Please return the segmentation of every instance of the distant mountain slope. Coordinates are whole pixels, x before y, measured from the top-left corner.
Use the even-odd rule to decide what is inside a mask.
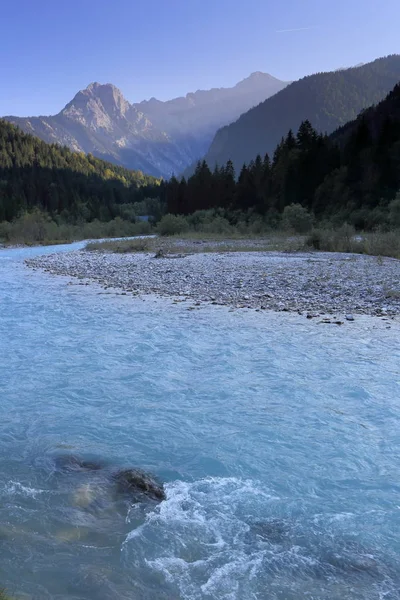
[[[400,79],[400,55],[392,55],[358,67],[308,76],[287,86],[286,88],[240,117],[237,121],[221,129],[217,133],[205,158],[211,169],[216,164],[224,164],[231,158],[236,169],[240,169],[243,163],[247,163],[258,154],[272,153],[281,139],[291,129],[296,132],[302,121],[309,120],[318,131],[330,133],[348,121],[354,119],[361,110],[382,100]]]
[[[379,103],[361,111],[357,118],[347,123],[334,131],[330,136],[330,140],[339,145],[342,149],[361,127],[367,125],[370,137],[370,141],[375,141],[381,135],[383,130],[387,130],[385,135],[390,134],[390,137],[400,145],[400,81],[387,96]]]
[[[205,153],[217,129],[237,118],[244,112],[261,101],[284,88],[287,84],[267,74],[255,73],[232,88],[223,88],[197,92],[165,102],[154,99],[131,105],[116,87],[110,84],[91,83],[85,90],[79,91],[58,115],[25,118],[9,116],[3,117],[28,133],[34,134],[46,142],[66,145],[75,151],[89,153],[132,169],[139,169],[152,175],[168,177],[174,172],[178,173]]]
[[[207,91],[199,90],[194,93],[190,93],[183,97],[164,102],[153,99],[134,105],[137,110],[144,113],[151,122],[160,129],[166,131],[175,141],[185,143],[186,137],[191,136],[195,145],[198,157],[202,156],[207,150],[218,128],[233,121],[250,107],[255,106],[288,85],[288,82],[283,82],[268,74],[260,72],[255,72],[232,88],[215,88]]]
[[[48,144],[33,136],[25,133],[6,121],[0,119],[0,221],[13,219],[22,211],[36,207],[46,210],[51,214],[63,214],[67,219],[88,220],[101,217],[105,220],[114,217],[114,206],[118,204],[131,203],[143,197],[136,192],[143,186],[158,186],[160,181],[139,171],[131,171],[124,168],[81,153],[73,152],[67,148],[52,144]]]

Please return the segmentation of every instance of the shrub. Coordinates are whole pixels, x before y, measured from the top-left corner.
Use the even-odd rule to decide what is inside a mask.
[[[306,245],[317,250],[332,252],[350,252],[361,253],[365,252],[365,241],[364,236],[355,234],[355,230],[353,226],[346,224],[337,229],[317,229],[313,230],[306,240]]]
[[[44,241],[47,236],[47,229],[50,222],[51,224],[51,219],[46,215],[37,209],[36,209],[31,212],[26,212],[13,223],[12,232],[13,238],[17,241],[25,241],[29,243],[40,242]]]
[[[299,204],[292,204],[285,207],[282,216],[282,225],[285,230],[292,231],[296,233],[306,233],[311,230],[313,220],[311,215],[308,210]]]
[[[389,204],[389,223],[392,228],[397,229],[395,228],[400,228],[400,191],[396,194],[396,198]]]
[[[7,242],[10,240],[11,230],[12,225],[8,222],[4,222],[0,223],[0,241]]]
[[[169,236],[179,234],[184,232],[188,230],[188,223],[186,219],[181,215],[177,215],[167,214],[160,220],[157,226],[157,232],[162,236]]]
[[[366,236],[366,253],[376,256],[387,256],[396,258],[400,258],[400,230],[397,231],[372,233]]]
[[[224,234],[228,234],[232,233],[233,229],[228,220],[220,216],[216,216],[213,220],[208,223],[206,223],[202,226],[201,230],[207,233]]]
[[[305,242],[306,246],[313,248],[315,250],[321,250],[323,245],[323,233],[321,230],[315,229],[314,230],[313,229]]]

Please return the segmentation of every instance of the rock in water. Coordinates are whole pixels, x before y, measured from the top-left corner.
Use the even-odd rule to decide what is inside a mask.
[[[95,471],[101,470],[105,466],[98,462],[86,460],[76,456],[72,455],[60,455],[55,458],[55,465],[60,471],[67,472]]]
[[[268,521],[258,521],[250,524],[250,526],[252,533],[265,540],[275,544],[279,544],[283,542],[287,534],[287,525],[283,521],[275,520],[270,520]]]
[[[113,475],[113,478],[116,483],[118,493],[123,494],[128,496],[136,502],[143,500],[143,496],[161,501],[165,500],[166,496],[163,487],[163,485],[158,482],[149,474],[137,469],[125,469],[119,471]]]

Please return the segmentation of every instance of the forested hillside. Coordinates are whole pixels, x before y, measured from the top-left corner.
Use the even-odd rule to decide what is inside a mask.
[[[47,212],[53,216],[57,215],[66,221],[87,221],[97,218],[103,220],[111,219],[119,214],[118,206],[140,201],[145,197],[158,192],[159,180],[145,175],[139,171],[131,171],[82,153],[73,152],[67,148],[52,144],[47,144],[0,119],[0,222],[5,220],[10,221],[25,211],[35,207]]]
[[[307,120],[302,123],[296,134],[290,130],[277,146],[272,157],[259,155],[247,165],[243,166],[237,179],[232,161],[228,161],[226,165],[211,172],[206,162],[199,163],[195,173],[188,181],[171,179],[167,186],[167,211],[174,213],[189,214],[200,209],[221,208],[233,214],[237,212],[258,213],[272,224],[277,220],[287,206],[294,204],[300,205],[319,220],[324,219],[337,224],[347,221],[359,228],[370,229],[388,224],[388,207],[400,188],[400,84],[391,93],[380,104],[365,111],[355,120],[333,133],[330,137],[318,133]]]
[[[205,158],[212,169],[217,164],[226,164],[227,160],[231,159],[235,167],[239,169],[259,154],[272,153],[281,139],[290,129],[297,131],[302,121],[309,120],[318,132],[329,134],[347,122],[356,118],[360,111],[381,101],[400,80],[400,55],[392,55],[355,68],[312,75],[295,82],[243,115],[234,123],[219,130]]]

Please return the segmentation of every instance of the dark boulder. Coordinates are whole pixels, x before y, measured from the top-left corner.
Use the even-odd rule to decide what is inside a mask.
[[[129,496],[131,500],[138,502],[142,501],[145,497],[160,501],[165,500],[166,496],[162,485],[149,474],[137,469],[123,469],[113,474],[113,478],[116,484],[117,493],[124,495]]]

